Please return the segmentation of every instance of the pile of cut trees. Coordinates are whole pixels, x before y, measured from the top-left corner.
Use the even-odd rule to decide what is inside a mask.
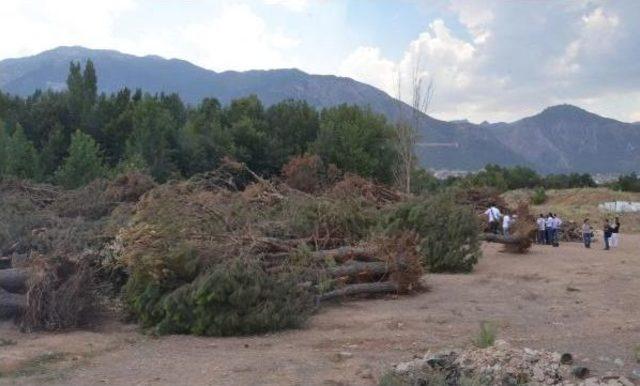
[[[306,276],[310,279],[303,285],[314,288],[318,302],[358,295],[372,295],[390,293],[407,293],[420,287],[420,281],[423,271],[413,245],[399,242],[388,248],[381,246],[350,246],[312,251],[303,251],[296,242],[275,242],[271,239],[262,240],[259,257],[264,267],[270,272],[276,272],[288,269],[297,261],[302,262],[301,266],[310,267],[311,275]]]
[[[0,320],[12,319],[18,316],[24,309],[26,305],[26,297],[28,273],[26,270],[12,267],[12,259],[3,256],[0,260]]]

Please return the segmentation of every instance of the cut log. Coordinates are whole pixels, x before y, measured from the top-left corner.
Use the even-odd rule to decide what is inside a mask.
[[[484,241],[497,243],[504,244],[515,245],[520,244],[527,241],[529,239],[526,237],[521,237],[523,236],[515,237],[504,237],[506,236],[490,233],[484,233],[482,237]]]
[[[12,319],[21,313],[25,309],[26,305],[26,295],[10,293],[0,288],[0,320]]]
[[[318,301],[320,302],[342,297],[366,294],[371,295],[375,294],[392,293],[398,292],[399,288],[397,283],[386,281],[388,282],[366,283],[348,285],[338,289],[323,294],[318,297]]]
[[[28,277],[28,273],[25,269],[12,268],[0,270],[0,288],[12,293],[24,293],[26,290],[26,286]]]
[[[7,257],[1,257],[0,260],[0,270],[11,268],[12,264],[11,258]]]
[[[366,274],[374,276],[380,276],[388,273],[390,268],[388,264],[381,262],[354,262],[327,269],[327,273],[331,278],[348,276],[350,277],[362,274]]]
[[[331,260],[341,263],[353,259],[353,260],[369,262],[379,262],[383,260],[375,256],[380,252],[373,248],[341,247],[341,248],[326,250],[314,251],[310,253],[310,260],[321,263]],[[262,254],[261,257],[265,262],[277,262],[287,258],[290,256],[291,252],[276,252],[274,253],[270,253]]]
[[[325,261],[328,259],[332,259],[340,263],[352,259],[363,261],[380,261],[380,259],[375,257],[379,252],[377,249],[373,248],[343,247],[335,249],[316,251],[311,253],[311,257],[315,260],[320,261]]]

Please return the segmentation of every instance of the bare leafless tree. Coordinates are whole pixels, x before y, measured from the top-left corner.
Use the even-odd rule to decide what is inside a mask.
[[[416,165],[416,155],[415,151],[418,140],[421,120],[421,116],[427,113],[433,97],[434,91],[433,79],[429,78],[427,83],[421,69],[421,59],[419,54],[409,78],[411,96],[408,102],[412,108],[408,114],[407,108],[403,101],[403,74],[398,70],[397,89],[398,112],[396,126],[396,138],[397,154],[398,158],[395,173],[396,182],[400,188],[408,194],[411,194],[412,173]]]

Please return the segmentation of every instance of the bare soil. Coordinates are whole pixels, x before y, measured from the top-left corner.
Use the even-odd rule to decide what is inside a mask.
[[[640,366],[634,357],[634,350],[640,343],[640,235],[622,235],[619,249],[604,252],[600,243],[588,250],[578,243],[563,244],[558,248],[535,245],[527,255],[513,255],[500,252],[498,245],[484,245],[484,256],[473,274],[465,275],[429,275],[425,277],[431,291],[410,296],[350,301],[327,307],[313,317],[306,328],[263,336],[236,338],[209,338],[186,336],[169,336],[157,338],[142,334],[133,326],[112,322],[93,331],[23,334],[10,324],[0,326],[0,384],[33,385],[370,385],[393,364],[429,350],[462,347],[470,344],[482,320],[494,321],[499,327],[499,337],[519,346],[568,352],[599,374],[609,371],[626,374]],[[617,358],[625,362],[622,367],[614,363]]]

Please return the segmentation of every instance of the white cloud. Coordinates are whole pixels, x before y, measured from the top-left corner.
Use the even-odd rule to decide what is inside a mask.
[[[273,5],[281,6],[289,10],[296,12],[301,12],[306,10],[310,4],[310,0],[263,0],[266,4]]]
[[[185,49],[198,64],[218,71],[231,69],[240,70],[278,68],[291,66],[295,62],[294,55],[290,51],[299,44],[299,40],[280,30],[269,29],[269,25],[246,4],[231,4],[223,7],[221,11],[209,22],[190,25],[180,31],[182,44],[186,45]]]
[[[35,53],[61,45],[83,45],[91,47],[108,47],[114,43],[113,34],[113,26],[118,15],[130,10],[135,6],[133,0],[115,0],[100,2],[94,2],[78,0],[46,0],[38,1],[29,0],[25,1],[6,1],[0,2],[0,34],[3,38],[0,47],[0,57],[18,56]]]
[[[341,68],[342,72],[372,84],[395,96],[395,88],[389,87],[390,73],[399,71],[403,74],[411,74],[416,58],[421,58],[422,74],[435,81],[435,94],[430,113],[442,119],[468,118],[475,121],[490,120],[511,120],[535,113],[548,105],[560,103],[574,103],[601,114],[625,120],[633,119],[640,88],[640,69],[637,65],[640,52],[640,2],[631,0],[612,2],[597,0],[586,2],[505,2],[497,0],[478,2],[474,0],[452,0],[447,6],[467,31],[453,30],[441,20],[432,21],[428,29],[407,45],[404,54],[397,60],[391,60],[375,47],[368,47],[369,56],[362,54],[362,47],[355,51],[346,59]]]
[[[358,47],[341,63],[337,74],[344,76],[351,77],[365,83],[371,84],[392,95],[396,92],[397,85],[398,81],[397,76],[397,65],[392,61],[381,56],[380,48],[372,47]]]

